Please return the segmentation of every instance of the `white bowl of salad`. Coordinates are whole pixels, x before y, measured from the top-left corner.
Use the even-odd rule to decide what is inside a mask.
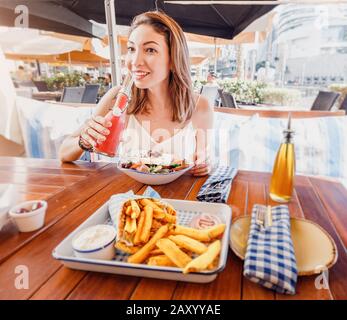
[[[150,153],[146,156],[142,157],[134,157],[127,159],[122,159],[118,164],[118,169],[120,170],[135,180],[148,185],[160,185],[169,183],[175,180],[191,169],[193,165],[188,163],[184,160],[174,160],[171,155],[160,154]]]

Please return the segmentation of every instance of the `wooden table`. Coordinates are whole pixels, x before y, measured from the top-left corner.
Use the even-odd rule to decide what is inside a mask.
[[[337,264],[329,270],[330,291],[326,289],[316,290],[314,283],[316,277],[300,277],[297,286],[297,294],[293,296],[278,295],[249,281],[242,276],[243,263],[230,250],[226,269],[210,284],[195,284],[120,275],[114,275],[88,272],[66,269],[59,261],[52,259],[51,252],[65,237],[77,227],[113,194],[130,190],[140,194],[145,190],[146,186],[131,179],[121,173],[110,164],[90,163],[61,164],[55,160],[46,160],[0,157],[0,183],[15,183],[18,187],[22,199],[47,199],[48,209],[44,228],[32,233],[19,233],[14,225],[10,223],[0,232],[0,299],[272,299],[347,299],[347,221],[346,217],[347,199],[347,192],[340,183],[314,178],[297,176],[294,197],[289,205],[292,216],[303,217],[313,220],[326,229],[335,240],[339,255]],[[234,182],[228,202],[233,209],[233,219],[241,215],[250,214],[253,204],[258,203],[267,204],[269,174],[240,171]],[[206,178],[195,178],[188,174],[168,185],[154,187],[163,197],[193,200]],[[19,265],[26,265],[29,270],[29,289],[17,290],[14,285],[17,275],[14,268]]]
[[[288,118],[289,112],[292,118],[300,118],[298,119],[306,118],[327,117],[346,116],[346,112],[344,110],[328,111],[293,110],[284,109],[278,110],[267,110],[260,107],[258,109],[257,107],[245,109],[241,109],[220,107],[215,107],[214,110],[216,112],[220,112],[224,113],[237,115],[242,116],[251,116],[257,113],[260,117],[273,118]]]

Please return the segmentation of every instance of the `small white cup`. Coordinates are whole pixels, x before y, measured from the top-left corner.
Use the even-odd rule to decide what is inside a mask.
[[[112,260],[115,255],[115,249],[114,244],[116,237],[116,231],[114,227],[110,225],[95,225],[85,229],[81,231],[76,235],[74,237],[72,241],[72,247],[74,251],[76,256],[82,258],[89,259]],[[97,240],[97,244],[93,244],[93,243],[90,237],[94,235],[97,229],[99,236],[103,233],[104,237]],[[89,243],[89,248],[87,249],[82,246],[86,243]],[[77,240],[81,239],[84,235],[84,240],[78,243],[77,244]]]
[[[24,202],[23,202],[11,208],[9,212],[10,217],[14,220],[20,232],[31,232],[41,228],[44,224],[47,207],[47,202],[43,200],[33,200]],[[41,207],[35,210],[29,212],[23,213],[17,213],[22,208],[30,210],[34,204],[39,202],[43,205]]]

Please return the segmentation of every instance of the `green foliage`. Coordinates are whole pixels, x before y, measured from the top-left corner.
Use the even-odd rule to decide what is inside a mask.
[[[248,104],[255,104],[264,102],[263,95],[263,91],[267,86],[267,84],[260,82],[252,81],[248,81],[233,79],[226,79],[218,81],[219,86],[226,92],[230,93],[235,97],[236,101]]]
[[[43,79],[47,84],[48,88],[53,91],[61,90],[65,87],[69,87],[74,86],[72,87],[80,86],[84,85],[84,80],[82,76],[82,73],[75,71],[71,73],[57,73],[52,77]]]
[[[300,100],[301,96],[301,92],[299,90],[293,89],[281,88],[271,87],[267,87],[262,90],[262,95],[263,103],[278,105],[285,106],[294,106],[298,104]]]
[[[219,86],[225,91],[233,95],[238,102],[246,104],[263,104],[285,105],[285,106],[298,104],[301,97],[301,94],[299,90],[283,88],[278,88],[262,82],[252,81],[239,80],[235,79],[226,79],[218,81]]]

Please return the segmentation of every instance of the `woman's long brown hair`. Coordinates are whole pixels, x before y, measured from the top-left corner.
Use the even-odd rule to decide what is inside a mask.
[[[152,26],[154,30],[160,34],[164,35],[169,49],[171,68],[169,79],[169,86],[172,109],[172,121],[177,121],[181,123],[190,120],[195,107],[192,84],[190,73],[189,53],[187,43],[183,32],[180,26],[172,18],[161,12],[155,11],[149,11],[135,17],[132,23],[129,35],[130,36],[131,32],[141,25],[148,25]],[[133,85],[132,96],[127,112],[129,114],[135,114],[149,111],[147,103],[148,102],[147,89],[140,89]]]

